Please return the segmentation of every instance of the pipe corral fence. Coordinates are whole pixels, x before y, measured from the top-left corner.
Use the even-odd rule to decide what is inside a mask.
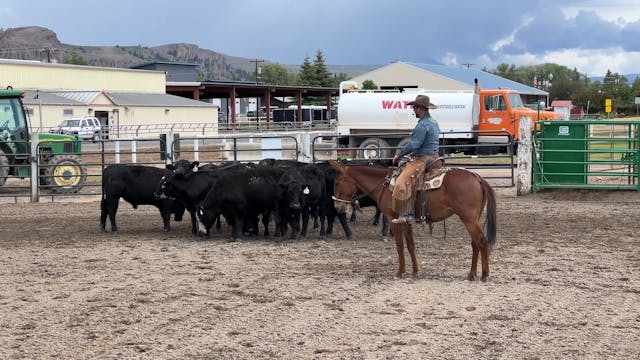
[[[33,202],[64,202],[95,201],[101,194],[102,171],[110,164],[144,165],[162,167],[181,159],[206,163],[220,163],[229,161],[256,162],[266,158],[289,159],[312,163],[338,159],[352,160],[365,159],[368,152],[358,148],[350,148],[340,144],[341,136],[330,130],[264,133],[237,133],[212,136],[189,133],[185,136],[169,131],[154,138],[106,139],[94,142],[82,142],[81,164],[70,163],[55,171],[45,171],[49,165],[40,163],[40,156],[33,156],[30,164],[26,165],[36,176],[10,177],[0,189],[0,203]],[[507,146],[508,152],[491,155],[467,155],[450,153],[445,156],[447,165],[466,168],[478,172],[496,187],[513,187],[515,160],[513,139],[508,135],[507,140],[494,144],[464,145],[470,147]],[[32,154],[41,154],[46,145],[33,142]],[[66,190],[49,184],[52,177],[59,183],[70,185]],[[69,151],[59,155],[75,156],[75,152]],[[406,138],[410,133],[397,133],[398,137]],[[389,147],[389,154],[395,153],[396,147]],[[79,186],[74,185],[76,179],[81,179]],[[443,150],[454,145],[442,145]],[[369,134],[372,138],[378,134]],[[39,138],[34,134],[33,139]]]
[[[633,190],[640,191],[639,179],[640,175],[640,121],[583,120],[585,121],[565,121],[541,122],[533,137],[533,192],[543,189],[590,189]]]

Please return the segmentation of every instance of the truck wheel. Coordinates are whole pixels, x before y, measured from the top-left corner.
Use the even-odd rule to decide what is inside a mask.
[[[8,159],[3,150],[0,149],[0,186],[4,185],[8,177],[10,168],[9,167],[9,163]]]
[[[411,140],[410,137],[405,137],[399,141],[398,146],[397,145],[398,150],[402,149],[403,146],[407,144]]]
[[[96,133],[98,132],[94,133],[93,137],[92,138],[92,142],[97,142],[101,140],[101,136],[100,133]]]
[[[360,149],[360,158],[369,159],[390,158],[390,151],[388,142],[382,139],[378,138],[368,138],[361,143],[359,147]]]
[[[44,173],[44,181],[50,191],[58,193],[74,193],[80,190],[86,181],[87,173],[87,169],[78,156],[74,155],[57,155],[52,157],[46,166]]]

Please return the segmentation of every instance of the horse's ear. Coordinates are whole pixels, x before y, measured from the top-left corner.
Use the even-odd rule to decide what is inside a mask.
[[[329,160],[329,164],[333,169],[340,170],[341,166],[337,161],[333,160]]]

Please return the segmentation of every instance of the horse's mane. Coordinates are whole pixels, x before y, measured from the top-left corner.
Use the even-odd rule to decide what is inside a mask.
[[[374,166],[356,165],[345,165],[345,172],[348,176],[352,176],[356,173],[363,175],[367,177],[380,178],[384,178],[394,170],[391,168]]]

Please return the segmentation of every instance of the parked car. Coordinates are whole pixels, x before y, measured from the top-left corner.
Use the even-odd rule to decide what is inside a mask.
[[[63,120],[61,124],[56,127],[50,129],[49,132],[54,133],[58,133],[70,135],[76,135],[83,139],[89,139],[94,141],[98,141],[102,138],[106,138],[106,133],[103,129],[99,119],[95,117],[80,117],[78,118],[74,118]]]

